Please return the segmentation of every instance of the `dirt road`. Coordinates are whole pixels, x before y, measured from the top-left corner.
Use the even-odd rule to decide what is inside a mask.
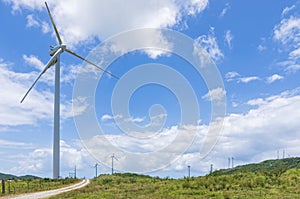
[[[81,188],[89,184],[89,180],[85,179],[79,183],[66,187],[58,189],[46,191],[32,193],[17,195],[19,196],[3,197],[6,199],[34,199],[45,198],[56,195],[62,193],[70,191]]]

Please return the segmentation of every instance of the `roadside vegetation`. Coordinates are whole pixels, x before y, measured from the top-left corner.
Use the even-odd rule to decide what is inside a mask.
[[[216,198],[220,199],[241,198],[284,198],[289,199],[299,198],[300,194],[300,179],[299,158],[291,158],[282,160],[273,160],[270,162],[263,162],[259,164],[246,165],[238,168],[229,169],[218,171],[206,176],[178,179],[174,179],[153,177],[128,173],[109,175],[102,175],[97,178],[92,180],[90,184],[84,188],[52,197],[52,199],[59,198],[142,198],[204,198]]]
[[[74,183],[79,182],[79,180],[77,179],[72,178],[60,179],[55,179],[57,180],[46,178],[37,178],[35,179],[29,178],[27,179],[22,179],[24,180],[17,179],[9,180],[5,180],[5,193],[4,195],[1,191],[1,185],[0,188],[0,196],[5,196],[16,195],[20,194],[27,193],[42,191],[55,189],[67,186]]]

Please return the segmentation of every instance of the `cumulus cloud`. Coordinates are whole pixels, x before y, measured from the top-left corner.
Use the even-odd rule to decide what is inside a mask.
[[[43,33],[47,33],[50,32],[51,29],[50,28],[48,23],[44,21],[38,20],[40,19],[35,19],[33,15],[29,15],[25,18],[27,18],[27,25],[25,26],[30,27],[41,28]]]
[[[123,118],[123,116],[121,115],[117,115],[113,116],[108,114],[104,114],[103,116],[102,114],[101,121],[105,121],[119,119]]]
[[[280,24],[276,25],[274,28],[274,39],[277,40],[283,44],[286,44],[291,43],[295,45],[297,45],[298,44],[294,42],[297,41],[299,36],[300,27],[299,22],[300,24],[300,18],[297,18],[293,16],[289,17],[291,18],[285,18],[282,20],[281,20]]]
[[[96,1],[90,0],[82,2],[83,1],[61,1],[56,0],[48,2],[48,3],[64,42],[71,45],[75,45],[89,41],[95,37],[102,41],[111,36],[125,31],[140,28],[170,28],[182,22],[184,16],[197,14],[203,11],[208,6],[208,0],[194,0],[182,1],[172,0],[158,1],[160,0],[150,1],[130,0],[125,2],[119,1]],[[4,1],[11,5],[14,12],[24,9],[35,10],[39,11],[44,10],[44,3],[37,0],[24,1],[8,0]],[[41,26],[33,14],[28,17],[29,24],[36,26]],[[82,15],[78,14],[83,12],[86,13]]]
[[[251,99],[246,103],[251,106],[249,112],[238,114],[230,114],[226,116],[222,134],[219,138],[217,143],[208,156],[203,159],[200,158],[200,152],[202,143],[210,127],[206,125],[180,127],[171,127],[163,130],[155,141],[142,139],[130,139],[124,135],[109,135],[105,138],[101,136],[95,137],[87,141],[96,154],[99,149],[99,156],[106,160],[106,164],[110,164],[110,158],[105,156],[109,151],[113,151],[110,141],[115,144],[114,146],[125,151],[133,153],[142,152],[140,162],[133,161],[131,156],[126,153],[119,152],[115,155],[119,158],[118,164],[116,161],[116,168],[120,170],[141,171],[161,165],[167,156],[174,157],[176,161],[167,167],[156,172],[163,173],[169,171],[175,172],[185,170],[187,165],[191,165],[194,170],[197,174],[204,174],[208,173],[210,164],[213,163],[216,169],[227,168],[227,157],[235,157],[235,164],[243,164],[261,161],[267,159],[276,158],[276,151],[284,148],[293,156],[299,155],[299,120],[300,113],[298,108],[300,104],[300,88],[263,98]],[[183,136],[177,144],[167,151],[166,154],[162,153],[160,158],[151,158],[147,159],[147,165],[142,159],[148,152],[158,150],[169,145],[176,136],[182,133]],[[189,149],[182,151],[181,145],[184,145],[191,142],[192,144]],[[196,137],[192,142],[191,131],[197,131]],[[289,120],[284,116],[290,115]],[[290,142],[290,140],[298,140],[295,142]],[[96,146],[102,146],[101,150]],[[103,153],[104,148],[108,152]]]
[[[241,77],[241,76],[238,72],[234,71],[233,71],[226,73],[225,78],[227,82],[236,81],[238,83],[242,82],[243,83],[248,83],[252,81],[260,80],[260,78],[256,76]]]
[[[7,63],[2,59],[0,59],[0,85],[1,83],[0,94],[1,99],[0,106],[0,126],[8,126],[27,125],[36,124],[40,120],[51,120],[53,117],[53,110],[48,107],[53,107],[53,101],[54,97],[52,92],[45,90],[41,91],[37,89],[38,85],[33,89],[24,102],[20,104],[21,99],[28,89],[32,84],[34,80],[37,76],[39,72],[32,71],[34,72],[25,73],[15,72],[12,68],[11,63]],[[72,107],[72,102],[63,102],[61,105],[62,114],[62,118],[68,118],[73,116]],[[24,56],[24,58],[28,63],[33,64],[37,69],[43,64],[36,57],[32,56]],[[44,80],[47,81],[51,78],[48,79]]]
[[[215,61],[217,61],[223,58],[224,56],[218,45],[217,40],[217,39],[214,34],[214,28],[212,28],[211,27],[210,32],[208,35],[204,35],[200,36],[195,40],[199,45],[201,47],[207,51],[211,58]]]
[[[283,12],[283,17],[279,24],[276,25],[273,30],[273,39],[282,45],[281,47],[281,51],[283,52],[287,52],[288,56],[285,61],[282,61],[277,64],[280,65],[284,66],[286,71],[290,71],[294,72],[300,69],[299,59],[300,61],[300,42],[299,44],[300,38],[300,19],[297,14],[286,17],[287,13],[290,12],[296,8],[293,5],[292,7],[286,8]]]
[[[280,80],[284,78],[283,76],[276,74],[271,75],[273,76],[267,77],[267,81],[266,79],[267,83],[271,84],[270,83],[276,82],[274,81]]]
[[[240,74],[238,72],[234,71],[229,71],[231,72],[226,73],[225,77],[226,79],[226,81],[229,81],[227,82],[235,80],[235,78],[240,76]]]
[[[238,82],[247,83],[252,82],[250,81],[260,80],[260,78],[256,76],[251,76],[247,77],[242,77],[238,79]]]
[[[28,153],[25,152],[18,155],[17,159],[14,167],[10,168],[10,172],[20,175],[28,174],[29,173],[35,175],[44,175],[46,174],[51,175],[51,170],[52,160],[52,148],[42,147],[37,147]],[[75,143],[71,144],[67,143],[63,140],[60,140],[61,162],[61,174],[64,177],[68,177],[68,172],[74,169],[75,164],[77,169],[81,169],[87,166],[92,161],[87,152],[82,146]]]
[[[266,159],[276,158],[277,150],[285,149],[287,153],[293,156],[299,156],[300,127],[299,120],[300,114],[299,110],[300,102],[300,88],[295,88],[281,93],[263,98],[255,98],[248,101],[247,104],[252,107],[246,113],[236,114],[228,114],[225,118],[224,127],[216,145],[205,158],[200,158],[200,150],[208,130],[211,126],[202,124],[197,126],[192,125],[180,127],[175,126],[164,129],[153,137],[149,140],[145,139],[133,139],[125,135],[119,134],[102,136],[104,135],[99,135],[89,140],[85,140],[85,144],[93,153],[97,154],[102,164],[109,168],[111,163],[110,157],[113,151],[118,159],[115,163],[115,169],[119,171],[147,171],[152,168],[161,168],[152,175],[163,175],[170,172],[178,177],[182,177],[182,173],[189,164],[194,171],[193,175],[208,174],[210,165],[213,164],[215,169],[226,168],[228,163],[227,157],[234,157],[236,165],[262,161]],[[18,158],[17,165],[10,170],[14,173],[51,173],[51,168],[52,152],[52,148],[37,148],[27,154],[21,154]],[[75,164],[78,168],[82,168],[92,164],[88,152],[79,145],[65,141],[61,141],[62,161],[63,172],[73,169]],[[167,149],[158,156],[147,156],[149,152],[162,149]],[[167,148],[179,134],[181,137],[172,147]],[[159,167],[166,164],[165,160],[175,160],[165,167]],[[132,154],[138,155],[140,159],[136,160]],[[196,132],[195,138],[191,132]],[[120,151],[116,153],[116,146]],[[12,142],[6,145],[11,146]],[[289,115],[288,119],[285,115]],[[190,146],[186,148],[182,146]]]
[[[206,94],[203,96],[202,95],[202,99],[204,99],[210,101],[218,101],[223,100],[226,94],[226,91],[222,88],[217,88],[212,90],[211,90]]]

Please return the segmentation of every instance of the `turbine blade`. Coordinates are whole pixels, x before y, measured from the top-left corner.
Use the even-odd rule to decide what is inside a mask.
[[[58,49],[58,51],[53,55],[44,68],[37,78],[36,78],[34,82],[28,90],[20,102],[21,103],[23,102],[29,93],[35,85],[40,78],[51,66],[55,64],[55,60],[58,54],[61,53],[62,49],[60,49],[62,48]]]
[[[59,34],[56,26],[52,16],[49,8],[47,4],[47,2],[45,2],[45,3],[48,13],[49,16],[53,27],[56,34],[56,36],[60,45],[62,44],[62,41]]]
[[[116,76],[110,72],[102,68],[90,61],[86,59],[74,52],[68,49],[65,49],[65,51],[77,57],[90,64],[96,67],[104,72],[117,79],[118,79],[120,78]]]

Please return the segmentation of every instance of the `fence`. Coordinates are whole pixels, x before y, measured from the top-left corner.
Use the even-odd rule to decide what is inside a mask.
[[[73,183],[78,181],[79,180],[73,178],[69,178],[67,179],[61,179],[57,180],[49,179],[44,179],[24,180],[1,180],[2,186],[1,184],[2,190],[2,195],[17,194],[33,192],[48,190],[59,188],[64,186],[65,185]]]

